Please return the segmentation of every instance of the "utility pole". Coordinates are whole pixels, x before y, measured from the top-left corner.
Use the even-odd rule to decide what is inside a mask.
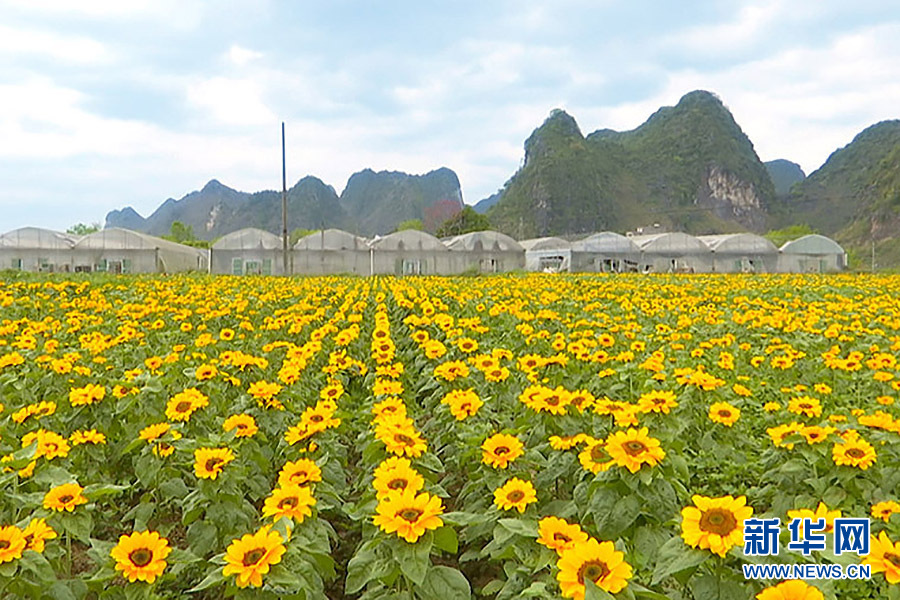
[[[282,221],[283,229],[282,233],[283,237],[283,274],[288,276],[288,245],[287,210],[286,187],[286,172],[285,149],[285,125],[282,121],[282,181],[283,185],[282,196]]]

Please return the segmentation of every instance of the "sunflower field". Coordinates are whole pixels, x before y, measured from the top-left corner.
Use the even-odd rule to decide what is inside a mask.
[[[429,600],[551,598],[665,600],[900,600],[900,277],[865,275],[646,276],[545,275],[439,278],[306,278],[171,276],[41,276],[6,273],[0,284],[0,598],[253,598]],[[744,566],[774,563],[870,567],[871,580],[746,580]],[[780,553],[761,556],[745,553],[744,525],[747,520],[780,520]],[[842,519],[870,519],[869,552],[837,552],[830,533]],[[819,551],[796,551],[788,522],[807,517],[828,535]]]

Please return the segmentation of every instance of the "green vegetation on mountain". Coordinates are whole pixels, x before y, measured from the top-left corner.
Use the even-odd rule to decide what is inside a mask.
[[[464,209],[443,223],[437,230],[435,234],[438,238],[450,237],[478,231],[485,231],[491,229],[491,222],[485,215],[478,213],[473,207],[467,206]]]
[[[804,180],[806,176],[799,164],[783,159],[779,159],[771,161],[765,162],[764,165],[773,183],[776,195],[780,197],[788,195],[793,185]]]
[[[724,232],[745,229],[766,230],[766,207],[775,197],[773,184],[749,141],[721,101],[710,92],[697,91],[686,94],[676,106],[661,108],[636,130],[625,132],[601,130],[584,137],[573,117],[558,109],[525,141],[525,165],[504,185],[500,199],[487,213],[498,228],[514,236],[526,237],[608,230],[622,231],[657,222],[669,227],[696,233]]]

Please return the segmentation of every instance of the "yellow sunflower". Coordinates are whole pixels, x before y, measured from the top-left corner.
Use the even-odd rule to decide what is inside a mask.
[[[322,475],[321,470],[313,460],[309,459],[298,459],[297,461],[287,462],[279,473],[278,481],[278,485],[283,487],[308,485],[310,483],[322,481]]]
[[[376,508],[376,514],[373,518],[373,523],[387,533],[395,533],[400,537],[410,543],[415,543],[427,530],[439,528],[444,524],[439,515],[443,513],[443,507],[441,499],[426,492],[418,494],[412,490],[406,490],[401,493],[392,494],[383,499]]]
[[[539,522],[539,535],[537,542],[548,548],[555,550],[559,555],[564,551],[570,549],[576,544],[585,542],[589,539],[587,533],[583,531],[579,524],[571,524],[564,520],[553,516],[543,518]]]
[[[874,504],[871,508],[871,513],[872,517],[881,519],[885,522],[889,522],[892,514],[900,513],[900,503],[893,501],[885,501]]]
[[[382,422],[376,428],[376,437],[385,444],[388,451],[399,456],[405,455],[415,459],[427,450],[427,442],[415,428],[411,420],[393,418]]]
[[[588,443],[584,450],[581,451],[578,456],[579,461],[583,468],[595,474],[606,471],[614,465],[616,461],[611,459],[604,449],[605,443],[601,440],[595,440]]]
[[[25,549],[29,549],[39,553],[44,551],[46,541],[57,537],[57,533],[53,528],[46,524],[46,519],[42,518],[32,518],[23,531],[25,542]]]
[[[624,553],[616,550],[614,544],[608,541],[601,542],[589,537],[587,541],[577,543],[569,549],[563,551],[557,563],[558,570],[557,577],[563,597],[583,600],[585,593],[585,581],[589,580],[602,589],[613,594],[617,593],[627,586],[627,580],[631,578],[633,571],[631,565],[624,560]]]
[[[639,430],[630,427],[627,431],[617,431],[610,435],[605,442],[605,450],[617,465],[627,468],[630,472],[635,473],[645,464],[655,467],[665,456],[665,452],[660,446],[660,441],[648,435],[648,428],[644,427]]]
[[[121,536],[118,543],[112,549],[110,554],[116,561],[115,569],[122,572],[123,576],[131,582],[138,580],[152,584],[162,573],[167,566],[166,559],[172,549],[168,544],[167,538],[161,538],[158,532],[144,531]]]
[[[407,490],[418,492],[424,485],[424,479],[411,465],[409,460],[399,457],[391,457],[383,462],[374,472],[373,486],[376,491],[376,495],[379,501],[392,494],[401,493]]]
[[[882,531],[877,537],[872,537],[870,543],[870,554],[864,558],[863,564],[871,565],[873,573],[884,573],[885,578],[891,585],[900,582],[900,542],[895,543],[890,540],[886,532]]]
[[[812,418],[821,416],[822,410],[821,402],[817,398],[805,396],[791,398],[788,407],[788,411],[792,413]]]
[[[142,429],[139,435],[140,439],[144,440],[151,443],[163,436],[170,430],[170,424],[166,422],[162,422],[160,423],[152,424]]]
[[[0,527],[0,564],[21,558],[23,552],[26,548],[26,540],[22,530],[14,525]]]
[[[687,545],[695,548],[708,549],[722,557],[734,546],[743,543],[743,521],[752,516],[753,508],[746,505],[746,498],[742,496],[735,498],[728,496],[713,498],[695,495],[692,498],[695,506],[689,506],[682,509],[682,537]]]
[[[825,531],[829,533],[833,531],[834,519],[843,517],[841,510],[830,510],[824,502],[819,502],[815,511],[808,509],[799,509],[787,511],[787,515],[790,520],[808,518],[814,522],[820,519],[825,519],[826,526]]]
[[[230,416],[223,424],[224,431],[229,432],[236,429],[235,437],[251,437],[256,434],[259,430],[255,420],[251,415],[245,414],[239,414]]]
[[[824,600],[824,594],[817,588],[812,586],[801,580],[790,580],[764,589],[756,596],[757,600]]]
[[[637,406],[638,411],[643,413],[654,412],[665,414],[669,414],[672,409],[678,406],[675,393],[668,390],[659,390],[645,393],[641,395],[638,401]]]
[[[499,509],[508,510],[513,508],[517,509],[520,513],[524,513],[528,505],[537,502],[536,490],[530,481],[524,481],[518,478],[512,478],[499,488],[494,491],[494,503]]]
[[[832,455],[833,461],[836,465],[857,467],[863,470],[867,470],[877,459],[876,453],[873,446],[861,438],[852,438],[834,445]]]
[[[43,507],[49,510],[73,512],[75,508],[79,505],[89,502],[82,494],[84,488],[75,483],[67,483],[52,488],[45,496],[43,500]]]
[[[726,426],[730,427],[740,418],[741,410],[726,402],[716,402],[711,405],[708,414],[709,419],[716,423],[722,424]]]
[[[487,465],[496,468],[503,469],[507,468],[509,464],[521,456],[524,451],[524,447],[521,441],[516,437],[512,435],[498,433],[486,439],[481,446],[482,450],[482,462]]]
[[[236,458],[233,451],[229,448],[199,448],[194,452],[195,460],[194,466],[195,474],[198,478],[211,479],[215,480],[224,469],[225,466]]]
[[[226,564],[223,569],[223,575],[227,576],[235,574],[237,587],[244,588],[250,585],[257,587],[262,587],[262,576],[268,573],[271,565],[278,564],[286,550],[282,536],[277,531],[270,531],[270,526],[264,526],[254,534],[246,534],[239,539],[234,539],[228,547],[225,556]]]
[[[276,521],[283,517],[291,518],[297,523],[302,523],[305,517],[312,515],[311,508],[317,503],[308,486],[295,486],[276,488],[266,500],[262,512],[264,517],[274,517]]]

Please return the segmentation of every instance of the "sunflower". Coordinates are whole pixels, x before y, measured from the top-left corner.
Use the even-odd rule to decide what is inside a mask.
[[[243,589],[249,585],[256,587],[262,587],[262,576],[269,572],[270,566],[279,563],[286,550],[282,536],[278,532],[270,531],[270,526],[264,526],[254,534],[245,534],[239,539],[234,539],[228,547],[225,556],[226,564],[223,569],[223,575],[228,576],[236,573],[236,585]]]
[[[0,527],[0,564],[5,563],[20,558],[26,548],[26,540],[22,530],[14,525]]]
[[[167,566],[166,559],[172,549],[168,544],[167,538],[161,538],[158,532],[144,531],[120,536],[119,541],[109,554],[116,560],[115,570],[122,571],[123,576],[131,582],[138,580],[152,584],[162,573]]]
[[[441,499],[426,492],[417,494],[411,488],[400,493],[390,495],[378,503],[373,522],[386,533],[395,533],[400,537],[410,543],[415,543],[427,530],[440,528],[444,524],[439,515],[443,513],[443,507]]]
[[[708,549],[722,557],[734,546],[743,543],[743,522],[753,514],[753,508],[746,505],[746,498],[742,496],[735,498],[728,496],[713,498],[695,495],[692,498],[695,506],[689,506],[682,509],[682,537],[687,545],[695,548]]]
[[[830,510],[824,502],[819,502],[815,511],[808,509],[787,510],[787,516],[791,519],[798,519],[809,518],[814,522],[824,518],[826,524],[825,531],[829,533],[833,531],[834,521],[835,518],[841,518],[842,514],[841,510]]]
[[[835,427],[807,426],[809,427],[804,427],[800,430],[800,434],[806,439],[807,443],[811,445],[825,441],[828,437],[828,436],[837,431]]]
[[[877,459],[875,450],[871,444],[860,438],[852,438],[840,443],[834,445],[832,453],[833,462],[837,465],[857,467],[863,470],[868,469]]]
[[[305,517],[312,515],[311,508],[317,503],[308,486],[294,486],[276,488],[266,500],[262,512],[264,517],[274,517],[276,521],[282,517],[292,518],[296,523],[302,523]]]
[[[322,474],[321,470],[313,460],[301,458],[296,461],[285,463],[280,472],[278,478],[278,485],[283,487],[300,486],[322,481]]]
[[[175,421],[188,421],[195,410],[208,406],[209,402],[206,396],[194,388],[189,388],[175,395],[169,400],[165,413],[168,419]]]
[[[890,540],[886,532],[882,531],[877,537],[872,537],[870,543],[870,554],[864,558],[863,564],[871,565],[873,573],[883,573],[887,581],[891,584],[895,584],[900,582],[900,542],[895,543]]]
[[[665,414],[669,414],[672,409],[678,406],[675,393],[668,390],[659,390],[645,393],[640,396],[637,406],[639,411],[644,413],[653,412]]]
[[[506,510],[513,508],[517,509],[520,513],[524,513],[527,505],[537,502],[536,490],[530,481],[524,481],[518,478],[512,478],[499,488],[494,491],[494,503],[499,509]]]
[[[399,493],[409,490],[417,493],[424,485],[424,479],[411,465],[408,459],[397,457],[393,457],[384,461],[375,471],[372,485],[376,491],[376,495],[379,501],[392,494]]]
[[[648,428],[644,427],[639,430],[630,427],[626,432],[618,431],[610,435],[605,442],[605,450],[617,465],[627,468],[630,472],[635,473],[645,464],[655,467],[665,456],[665,452],[660,446],[659,440],[648,436]]]
[[[600,440],[596,440],[591,442],[579,453],[578,457],[579,461],[584,469],[595,474],[606,471],[616,464],[604,450],[604,442]]]
[[[89,430],[78,430],[72,433],[69,438],[69,442],[74,446],[88,443],[97,445],[98,444],[106,444],[106,436],[95,429]]]
[[[139,434],[140,439],[144,440],[150,443],[165,435],[171,428],[170,424],[166,422],[162,422],[160,423],[152,424],[142,429]]]
[[[792,413],[805,416],[809,418],[817,417],[821,416],[822,410],[821,402],[817,398],[805,396],[791,398],[788,407],[788,411]]]
[[[400,398],[394,397],[389,397],[384,400],[373,405],[372,412],[376,417],[386,417],[394,415],[405,417],[407,416],[406,406]]]
[[[558,554],[588,540],[588,535],[581,528],[578,524],[571,524],[564,520],[553,516],[543,518],[539,522],[539,535],[537,542],[548,548],[555,550]]]
[[[481,446],[482,450],[482,462],[487,465],[495,468],[504,469],[512,462],[522,455],[524,446],[518,438],[512,435],[498,433],[486,439]]]
[[[104,387],[94,384],[88,384],[81,388],[74,388],[69,391],[69,401],[72,406],[76,406],[89,405],[101,400],[105,397],[106,391]]]
[[[900,513],[900,503],[893,501],[885,501],[874,504],[871,508],[871,513],[872,517],[879,518],[888,523],[892,514]]]
[[[29,549],[39,553],[44,551],[46,541],[57,537],[57,533],[53,528],[46,524],[46,519],[42,518],[32,518],[23,531],[25,542],[25,549]]]
[[[257,433],[259,429],[254,418],[250,415],[241,413],[227,418],[223,424],[223,428],[227,433],[236,429],[235,437],[251,437]]]
[[[564,597],[583,600],[585,595],[585,580],[589,579],[602,589],[614,595],[626,587],[628,579],[632,577],[632,566],[624,561],[624,553],[616,550],[614,544],[608,541],[602,542],[590,538],[584,542],[577,543],[571,548],[563,551],[557,563],[558,570],[557,579]]]
[[[195,378],[200,381],[208,380],[214,378],[218,374],[218,370],[214,365],[208,364],[204,364],[197,367],[195,371]]]
[[[711,405],[708,414],[709,419],[716,423],[722,424],[726,426],[730,427],[740,418],[741,410],[726,402],[716,402]]]
[[[195,474],[198,478],[211,479],[215,480],[223,470],[225,465],[229,463],[235,459],[235,455],[230,448],[199,448],[194,452],[195,460],[194,466]]]
[[[812,586],[801,580],[790,580],[764,589],[756,596],[757,600],[824,600],[824,594],[817,588]]]
[[[416,429],[410,419],[398,419],[394,418],[381,422],[376,428],[376,437],[385,444],[388,451],[399,456],[405,455],[415,459],[427,450],[427,442]]]
[[[43,507],[49,510],[73,512],[77,506],[89,502],[82,494],[84,488],[75,483],[67,483],[52,488],[45,496],[43,500]]]

